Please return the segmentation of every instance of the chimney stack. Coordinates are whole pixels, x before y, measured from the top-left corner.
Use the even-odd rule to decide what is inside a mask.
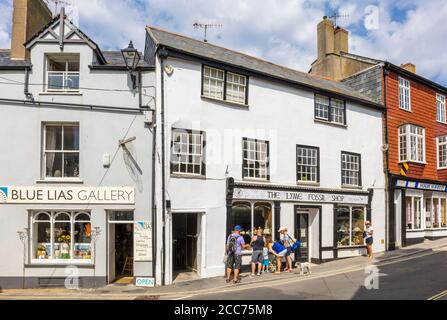
[[[18,60],[22,60],[29,59],[29,54],[24,45],[27,41],[52,20],[52,14],[45,2],[42,0],[13,0],[12,36],[11,37],[11,59]]]
[[[401,66],[400,67],[406,70],[415,74],[416,74],[416,66],[412,63],[407,63],[405,64],[401,64]]]
[[[325,16],[322,21],[318,24],[317,29],[317,39],[318,59],[324,59],[328,53],[329,54],[334,53],[334,44],[335,40],[333,24],[332,21]]]

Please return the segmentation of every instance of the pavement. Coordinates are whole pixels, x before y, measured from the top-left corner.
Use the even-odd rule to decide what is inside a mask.
[[[248,273],[243,273],[239,284],[227,284],[223,276],[211,278],[180,282],[171,285],[148,288],[137,287],[131,284],[127,285],[120,285],[112,284],[100,288],[71,290],[63,288],[15,289],[5,289],[0,294],[0,299],[78,299],[118,299],[147,300],[170,299],[208,299],[225,298],[228,293],[233,293],[230,297],[234,298],[234,292],[257,293],[265,292],[265,299],[272,298],[273,288],[281,288],[285,287],[294,288],[294,283],[302,289],[308,287],[307,292],[286,292],[282,295],[287,299],[328,298],[332,299],[336,298],[347,299],[363,296],[360,294],[365,278],[365,269],[374,266],[380,268],[380,272],[391,265],[399,265],[406,266],[410,260],[420,261],[421,266],[426,268],[418,271],[423,275],[431,270],[430,263],[440,264],[445,271],[447,239],[427,240],[423,243],[392,251],[376,254],[375,259],[370,263],[366,257],[355,257],[336,260],[312,266],[312,273],[308,275],[301,275],[297,273],[265,274],[251,278]],[[443,287],[436,287],[426,294],[425,298],[442,299],[447,298],[447,291],[443,293],[443,290],[447,289],[447,284]],[[314,288],[321,288],[325,286],[328,290],[324,292],[315,292]],[[334,288],[329,288],[328,281],[334,281]],[[353,284],[349,290],[346,285],[346,280]],[[249,295],[244,299],[255,299],[254,295]],[[336,285],[341,291],[334,295]],[[280,297],[281,293],[276,292],[276,296]],[[409,271],[413,269],[410,262]],[[436,257],[432,262],[431,256]]]

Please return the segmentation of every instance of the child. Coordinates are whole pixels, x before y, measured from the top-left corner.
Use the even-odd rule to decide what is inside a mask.
[[[262,268],[261,269],[262,273],[264,272],[268,272],[269,256],[269,250],[266,243],[264,243],[263,252]]]

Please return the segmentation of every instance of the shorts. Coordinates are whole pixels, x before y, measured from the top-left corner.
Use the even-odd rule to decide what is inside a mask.
[[[373,243],[373,238],[371,237],[367,238],[366,237],[365,241],[367,245],[372,245]]]
[[[252,254],[252,263],[261,263],[263,258],[263,251],[258,250],[254,250]]]
[[[287,246],[287,251],[286,256],[290,256],[292,252],[292,248],[289,246],[288,248]]]
[[[289,250],[285,249],[284,250],[278,253],[277,254],[281,257],[283,257],[287,255],[288,251]]]
[[[262,266],[264,267],[268,267],[269,261],[269,259],[263,259],[262,262]]]
[[[241,268],[242,260],[242,256],[240,255],[229,255],[227,259],[226,267],[234,270],[235,269],[239,269]]]

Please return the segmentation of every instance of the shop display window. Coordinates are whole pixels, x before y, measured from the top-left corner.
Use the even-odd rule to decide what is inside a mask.
[[[446,227],[446,198],[438,198],[432,197],[434,198],[426,198],[425,201],[426,224],[425,227],[433,229],[442,228]]]
[[[91,259],[91,218],[90,213],[86,212],[64,211],[46,211],[44,212],[38,212],[33,215],[33,220],[31,237],[33,244],[33,259],[47,259],[58,260],[81,259]]]
[[[335,209],[335,229],[337,241],[337,246],[342,247],[359,246],[364,244],[363,237],[365,218],[365,207],[340,206]]]
[[[422,197],[416,196],[408,196],[405,201],[406,205],[406,221],[407,229],[410,230],[417,230],[422,228],[421,224],[422,216],[421,218],[422,206]]]

